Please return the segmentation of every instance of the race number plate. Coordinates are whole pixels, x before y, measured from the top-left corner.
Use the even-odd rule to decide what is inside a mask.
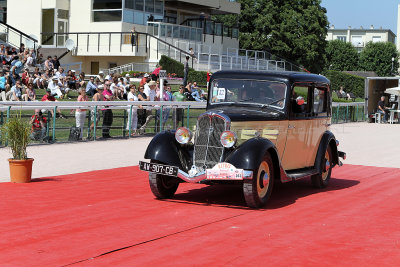
[[[140,161],[139,164],[140,171],[141,170],[146,171],[163,175],[174,176],[176,177],[178,174],[178,167],[165,165],[152,163],[144,162]]]
[[[243,180],[243,170],[241,169],[237,169],[232,165],[228,163],[219,163],[216,165],[211,169],[207,169],[206,171],[207,175],[207,180]]]

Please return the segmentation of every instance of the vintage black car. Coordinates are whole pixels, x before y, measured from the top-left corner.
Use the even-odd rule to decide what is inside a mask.
[[[345,159],[345,153],[337,150],[338,142],[329,130],[331,123],[331,99],[330,82],[324,76],[297,72],[220,71],[212,75],[209,85],[207,111],[199,116],[193,133],[189,129],[182,127],[174,131],[165,131],[156,135],[148,146],[145,156],[151,162],[140,162],[140,168],[149,172],[150,189],[157,198],[172,198],[181,182],[214,184],[219,183],[242,183],[244,197],[248,206],[256,208],[264,206],[269,199],[275,182],[287,182],[303,178],[311,178],[312,184],[319,188],[327,187],[333,166],[342,164],[339,157]]]

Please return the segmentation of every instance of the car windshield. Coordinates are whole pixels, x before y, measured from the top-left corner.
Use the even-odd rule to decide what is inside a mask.
[[[279,109],[283,109],[285,105],[285,98],[287,86],[283,82],[260,80],[219,79],[218,79],[213,80],[210,88],[211,92],[210,103],[211,105],[224,104],[250,104],[270,106]]]

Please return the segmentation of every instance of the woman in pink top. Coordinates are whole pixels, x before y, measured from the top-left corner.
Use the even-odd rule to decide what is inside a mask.
[[[111,138],[110,134],[110,130],[113,120],[113,114],[111,109],[103,109],[103,118],[102,137],[105,138]],[[113,101],[114,99],[114,97],[112,91],[110,90],[110,86],[109,82],[106,82],[104,86],[103,97],[104,95],[105,101]]]
[[[80,139],[82,139],[83,133],[83,129],[85,121],[87,109],[76,109],[75,113],[76,123],[76,127],[80,128]],[[77,101],[79,102],[84,101],[88,101],[88,97],[86,94],[86,89],[83,87],[82,87],[78,90],[79,94]]]

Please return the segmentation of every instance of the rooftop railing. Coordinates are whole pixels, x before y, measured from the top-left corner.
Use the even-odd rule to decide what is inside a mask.
[[[38,40],[35,38],[26,34],[15,28],[7,24],[0,21],[0,41],[6,43],[7,43],[14,47],[19,48],[21,43],[24,43],[26,48],[31,48],[35,50],[38,46]]]

